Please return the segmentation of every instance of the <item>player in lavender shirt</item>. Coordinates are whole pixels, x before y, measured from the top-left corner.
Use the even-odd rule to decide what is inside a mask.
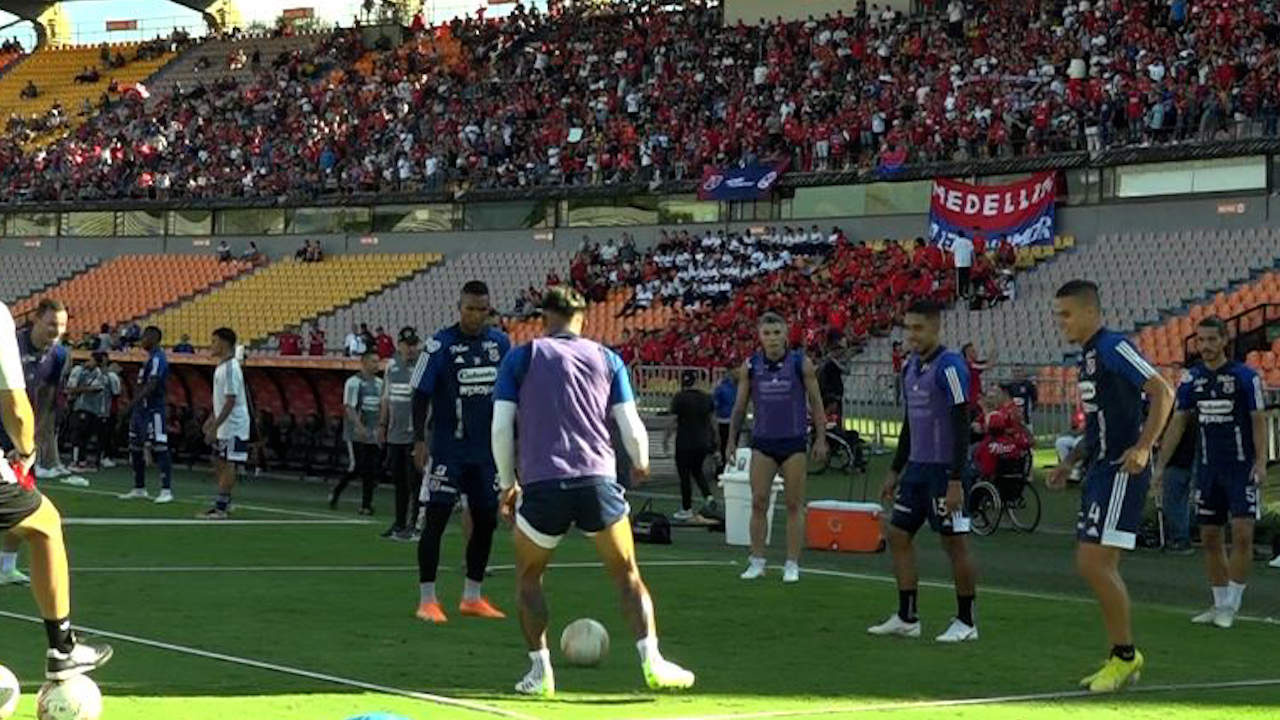
[[[737,437],[743,423],[748,402],[754,402],[755,412],[752,430],[752,452],[750,468],[752,511],[749,529],[751,542],[749,565],[740,577],[749,581],[763,577],[766,565],[764,550],[768,519],[767,515],[773,480],[780,472],[784,478],[787,513],[787,552],[782,581],[791,583],[799,580],[798,561],[805,535],[804,508],[809,422],[813,423],[815,435],[812,451],[816,461],[821,462],[828,452],[824,408],[814,366],[801,350],[787,350],[787,322],[777,313],[767,312],[759,317],[758,331],[762,349],[747,360],[739,371],[737,397],[730,423],[726,457],[731,463],[736,452]]]
[[[899,610],[883,623],[867,628],[871,635],[892,635],[916,638],[921,635],[921,623],[916,613],[918,580],[913,536],[927,522],[940,536],[942,545],[951,562],[957,599],[957,613],[946,631],[935,638],[938,642],[954,643],[978,640],[974,609],[976,593],[976,571],[965,537],[971,528],[964,510],[966,490],[963,481],[969,448],[968,371],[963,355],[940,344],[941,325],[940,306],[929,302],[917,302],[908,309],[903,320],[911,353],[904,368],[902,386],[906,412],[895,457],[882,491],[882,499],[893,503],[888,537],[899,594]]]
[[[503,517],[514,524],[519,617],[533,667],[515,689],[521,694],[553,697],[556,688],[545,637],[549,616],[541,580],[558,543],[573,525],[592,536],[604,565],[621,591],[624,613],[634,630],[645,681],[651,689],[685,689],[694,685],[694,674],[664,659],[659,652],[653,603],[638,569],[626,500],[615,476],[615,458],[607,425],[610,415],[617,421],[625,447],[634,464],[637,483],[649,473],[648,437],[637,411],[625,367],[616,353],[580,335],[584,322],[585,300],[573,289],[557,285],[546,292],[541,306],[548,335],[510,351],[499,366],[492,427],[492,452],[502,490],[500,505]],[[519,429],[518,473],[515,435]]]

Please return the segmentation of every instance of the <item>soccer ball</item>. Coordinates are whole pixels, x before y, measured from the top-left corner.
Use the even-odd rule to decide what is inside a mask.
[[[21,694],[19,682],[15,675],[7,668],[0,664],[0,720],[7,720],[13,716],[16,711]]]
[[[564,656],[571,664],[586,667],[597,666],[608,653],[610,642],[608,632],[602,624],[593,619],[583,618],[574,621],[565,628],[561,637],[561,649]]]
[[[41,688],[37,697],[37,716],[39,720],[97,720],[102,714],[102,696],[96,684],[86,676],[81,675],[62,682],[48,682]]]

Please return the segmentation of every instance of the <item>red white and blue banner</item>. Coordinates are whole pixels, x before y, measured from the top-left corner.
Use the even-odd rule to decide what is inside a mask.
[[[743,168],[707,168],[698,192],[699,200],[734,201],[754,200],[767,197],[789,165],[789,159],[770,165],[753,165]]]
[[[929,230],[929,241],[948,250],[956,237],[963,236],[972,239],[980,235],[990,244],[1006,238],[1015,246],[1053,244],[1055,232],[1055,200],[1057,192],[1057,179],[1055,171],[1036,174],[1027,180],[1003,185],[976,185],[948,179],[935,179],[932,191]]]

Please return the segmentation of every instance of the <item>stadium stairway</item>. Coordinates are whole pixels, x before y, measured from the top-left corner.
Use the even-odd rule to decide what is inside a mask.
[[[299,325],[320,315],[364,298],[373,293],[406,280],[439,262],[442,256],[434,253],[414,254],[351,254],[330,256],[320,263],[303,263],[290,258],[276,262],[251,274],[228,283],[217,291],[152,315],[146,321],[160,327],[168,338],[189,334],[193,345],[203,348],[209,344],[211,331],[223,325],[234,328],[245,345],[262,341],[285,328]]]
[[[1143,352],[1157,363],[1165,365],[1184,360],[1184,340],[1195,332],[1196,323],[1213,314],[1227,320],[1261,304],[1280,304],[1280,271],[1272,270],[1261,274],[1251,281],[1228,291],[1221,291],[1206,300],[1191,305],[1186,312],[1169,318],[1161,325],[1143,328],[1138,334],[1136,340]],[[1270,387],[1280,387],[1280,339],[1275,339],[1268,350],[1251,352],[1245,360],[1260,372]],[[1241,327],[1242,331],[1256,329],[1256,324],[1251,327]]]
[[[133,60],[138,44],[110,45],[112,55],[119,51],[128,61],[124,67],[112,69],[102,66],[99,46],[81,46],[38,50],[0,78],[0,117],[7,118],[13,114],[25,117],[46,112],[56,103],[61,105],[69,121],[68,131],[84,121],[78,114],[85,99],[95,106],[113,78],[121,84],[143,81],[175,57],[171,52],[150,60]],[[86,67],[98,67],[101,78],[96,84],[77,83],[74,77]],[[40,95],[31,99],[21,97],[20,93],[30,80],[36,85]],[[60,133],[50,133],[36,141],[47,142],[57,137]]]
[[[21,299],[43,291],[88,270],[100,262],[99,258],[88,256],[54,255],[8,255],[3,260],[5,270],[0,275],[0,300],[12,306]]]
[[[118,256],[45,290],[15,303],[13,310],[15,315],[29,311],[44,297],[56,298],[66,303],[70,311],[67,335],[77,339],[85,332],[97,332],[103,323],[114,326],[155,312],[167,306],[195,296],[251,269],[252,264],[237,262],[218,262],[218,258],[208,255],[156,254],[139,254]]]
[[[465,253],[451,257],[431,270],[318,319],[318,324],[325,332],[331,346],[336,346],[354,324],[367,323],[370,328],[381,325],[393,336],[400,327],[412,325],[424,336],[457,321],[456,303],[461,286],[469,280],[482,280],[489,286],[492,305],[500,311],[510,311],[518,294],[532,286],[543,287],[548,271],[555,269],[563,274],[573,254],[559,251],[542,252],[497,252]]]
[[[269,37],[242,37],[234,39],[208,39],[189,48],[149,79],[146,84],[152,95],[152,104],[173,91],[179,83],[185,88],[191,88],[203,81],[212,82],[229,76],[242,84],[251,82],[257,69],[270,69],[273,60],[282,53],[309,48],[328,35],[324,33],[275,38]],[[255,49],[260,50],[261,64],[256,70],[248,61],[243,67],[232,70],[227,66],[230,54],[242,48],[249,59]],[[196,68],[201,59],[209,60],[209,67],[203,71]]]
[[[1103,234],[1093,239],[1077,242],[1069,252],[1055,254],[1053,260],[1017,277],[1016,298],[991,310],[971,311],[958,305],[944,314],[944,336],[954,346],[973,341],[984,355],[997,348],[999,362],[1044,366],[1061,364],[1076,349],[1061,340],[1051,312],[1053,294],[1062,283],[1074,278],[1088,278],[1100,284],[1106,324],[1125,333],[1159,321],[1166,314],[1184,312],[1188,302],[1249,279],[1254,272],[1274,266],[1280,249],[1280,234],[1252,231],[1187,231],[1172,233]],[[874,362],[889,358],[888,340],[869,348],[868,357]]]

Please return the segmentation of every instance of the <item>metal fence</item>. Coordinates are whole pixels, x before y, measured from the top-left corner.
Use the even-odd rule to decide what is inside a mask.
[[[695,377],[694,387],[710,393],[712,386],[712,373],[708,368],[677,366],[655,366],[639,365],[633,367],[631,371],[632,384],[640,411],[647,414],[660,414],[668,411],[672,397],[680,391],[682,378],[686,372],[692,372]]]

